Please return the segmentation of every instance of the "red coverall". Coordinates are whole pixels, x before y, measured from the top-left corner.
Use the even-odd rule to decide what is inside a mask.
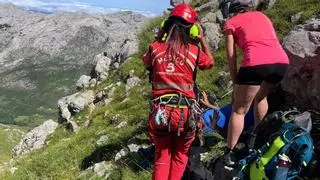
[[[197,46],[190,44],[187,50],[182,49],[173,55],[170,53],[166,56],[166,44],[163,42],[154,41],[149,47],[149,51],[143,54],[142,57],[144,64],[147,69],[152,70],[152,75],[151,79],[152,83],[152,92],[153,98],[159,97],[166,94],[181,94],[190,99],[195,99],[194,86],[194,71],[197,66],[202,70],[208,69],[212,67],[213,63],[203,51],[199,50]],[[167,126],[155,124],[155,116],[157,112],[158,104],[154,102],[153,107],[154,111],[150,114],[148,122],[148,130],[151,141],[155,144],[156,151],[155,158],[155,162],[153,170],[153,180],[180,180],[183,174],[188,158],[188,154],[189,148],[194,138],[194,132],[190,133],[186,132],[188,127],[186,120],[188,119],[190,108],[180,108],[169,106],[165,106],[166,117],[170,117],[170,133]],[[184,122],[180,129],[181,133],[179,137],[177,134],[181,113],[184,115]],[[198,64],[196,66],[196,60],[199,51]],[[168,59],[173,58],[173,62]]]

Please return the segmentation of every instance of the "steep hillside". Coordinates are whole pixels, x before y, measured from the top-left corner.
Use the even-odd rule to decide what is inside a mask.
[[[94,56],[99,53],[106,52],[110,58],[113,58],[113,64],[120,63],[136,51],[136,34],[138,29],[147,18],[141,15],[130,12],[122,12],[104,15],[100,14],[70,13],[62,12],[54,14],[43,14],[26,11],[9,4],[0,4],[0,77],[2,81],[0,85],[0,122],[5,123],[16,124],[28,126],[34,126],[49,118],[54,118],[57,112],[56,107],[56,103],[59,97],[69,94],[75,91],[75,83],[78,77],[84,73],[89,73],[94,62]]]
[[[139,55],[147,49],[148,43],[152,41],[155,28],[159,26],[163,18],[154,18],[138,34],[139,43],[138,51],[121,65],[119,69],[110,69],[108,78],[95,87],[84,89],[79,93],[94,91],[95,95],[93,102],[79,113],[74,113],[70,120],[59,126],[46,142],[46,147],[26,155],[15,158],[8,169],[3,171],[0,175],[0,179],[115,179],[151,179],[150,161],[142,161],[153,154],[149,147],[150,143],[146,134],[146,122],[148,111],[148,100],[150,92],[150,86],[147,73],[143,68]],[[275,23],[279,36],[283,37],[297,24],[311,17],[311,15],[319,13],[320,5],[319,0],[278,0],[272,9],[266,10]],[[215,68],[207,72],[199,72],[197,79],[200,88],[221,97],[230,89],[229,76],[226,72],[226,58],[222,41],[219,49],[214,51],[216,62]],[[218,143],[210,149],[211,156],[221,153],[220,149],[222,142],[219,138]],[[76,133],[68,129],[72,120],[79,128]],[[219,101],[220,105],[230,101],[230,97],[226,96]],[[297,21],[293,21],[292,17],[302,11]],[[202,6],[202,16],[207,17],[204,11],[209,9]],[[207,23],[210,19],[202,20]]]
[[[6,163],[8,163],[12,156],[12,149],[19,141],[25,133],[25,130],[20,127],[12,126],[11,126],[0,124],[0,172],[3,168],[1,167],[6,166]]]

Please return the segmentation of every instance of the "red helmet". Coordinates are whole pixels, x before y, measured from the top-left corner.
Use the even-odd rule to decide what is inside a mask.
[[[195,10],[189,5],[185,4],[180,4],[176,6],[175,7],[172,11],[171,10],[170,16],[176,16],[180,17],[189,23],[194,24],[197,20],[197,14]]]

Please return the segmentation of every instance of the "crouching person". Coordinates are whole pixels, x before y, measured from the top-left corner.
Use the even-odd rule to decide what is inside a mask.
[[[202,34],[201,28],[196,24],[197,14],[193,8],[186,4],[182,4],[175,7],[166,21],[164,21],[160,33],[155,41],[149,45],[149,50],[142,55],[143,62],[146,68],[151,71],[152,95],[152,109],[148,121],[148,130],[150,139],[155,145],[155,162],[153,168],[153,180],[180,180],[184,171],[188,158],[188,152],[195,135],[195,122],[197,119],[197,112],[194,108],[195,98],[194,88],[195,84],[195,73],[197,66],[202,70],[212,68],[214,60]],[[200,49],[197,45],[193,44],[194,38],[198,38],[202,48]],[[195,33],[194,28],[198,28],[198,35]]]

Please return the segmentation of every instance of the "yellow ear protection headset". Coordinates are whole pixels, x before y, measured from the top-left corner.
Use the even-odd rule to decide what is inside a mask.
[[[199,25],[195,24],[185,25],[181,23],[178,23],[184,27],[186,27],[190,38],[194,39],[198,39],[200,36],[200,30]],[[164,31],[164,35],[163,35],[161,40],[165,41],[168,35],[169,29],[169,25],[171,20],[169,19],[170,17],[169,18],[162,21],[160,28]]]

